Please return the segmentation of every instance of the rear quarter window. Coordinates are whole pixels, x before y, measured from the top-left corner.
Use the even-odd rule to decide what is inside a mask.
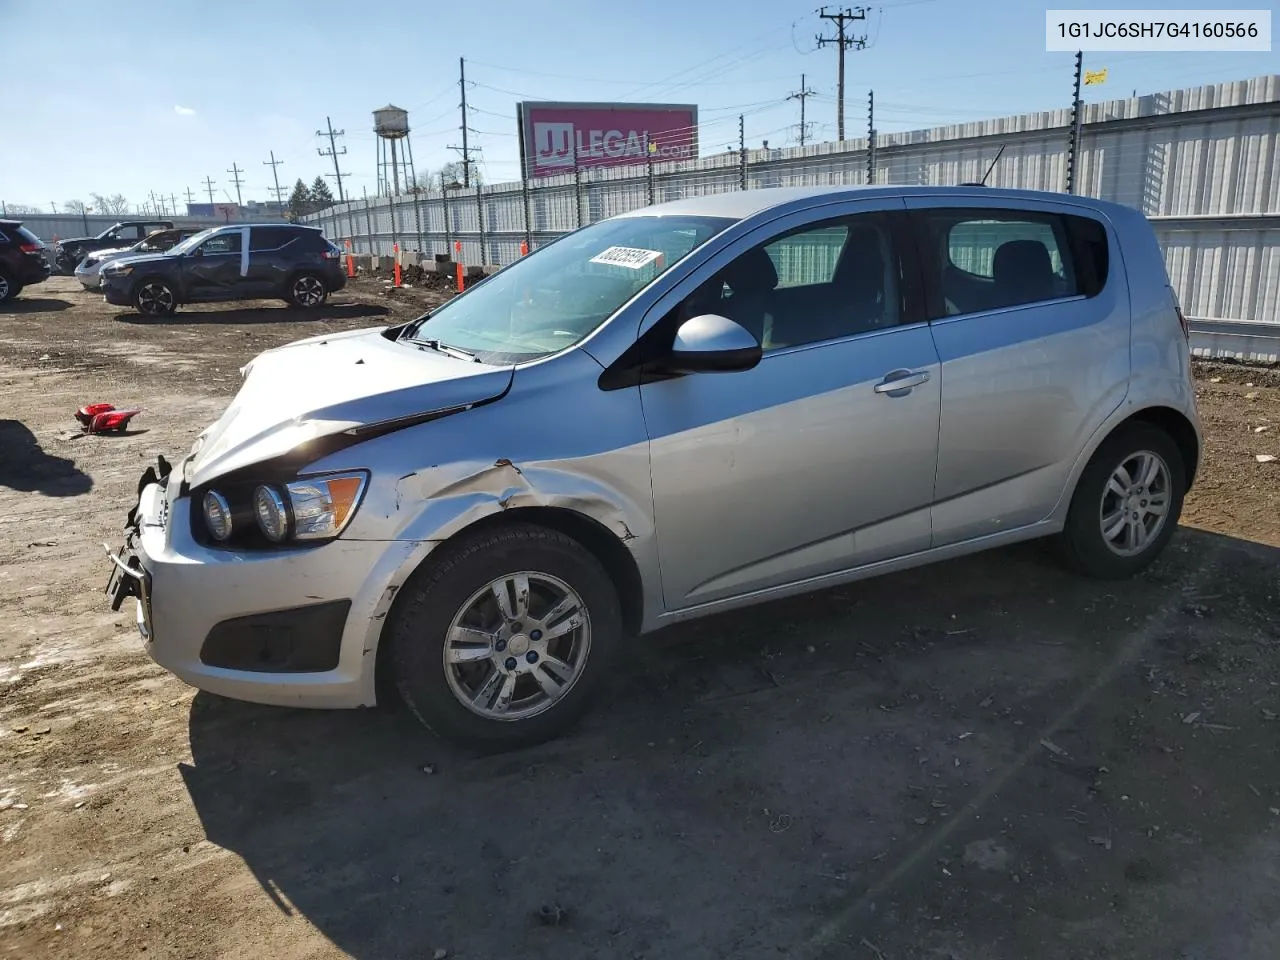
[[[1094,297],[1104,288],[1109,268],[1108,236],[1102,222],[1086,216],[1004,209],[937,209],[923,212],[918,222],[929,257],[930,278],[940,303],[931,312],[936,316],[954,316],[1079,296]]]
[[[284,246],[297,237],[297,232],[286,227],[253,227],[250,231],[250,251],[268,251],[277,249]]]

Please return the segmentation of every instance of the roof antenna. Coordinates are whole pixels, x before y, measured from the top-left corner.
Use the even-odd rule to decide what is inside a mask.
[[[995,157],[987,169],[981,181],[977,182],[966,182],[959,184],[962,186],[985,186],[988,178],[999,160],[1005,149],[1008,144],[1002,144]]]
[[[992,162],[988,168],[982,179],[981,184],[985,186],[987,180],[994,168],[998,162],[1006,147],[1006,144],[1002,144],[1000,148]]]

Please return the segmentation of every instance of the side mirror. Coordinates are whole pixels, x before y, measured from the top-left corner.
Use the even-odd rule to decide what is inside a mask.
[[[665,371],[676,373],[728,372],[749,370],[758,364],[762,356],[762,345],[749,331],[734,321],[720,315],[704,314],[685,321],[677,330],[670,354],[661,365]]]

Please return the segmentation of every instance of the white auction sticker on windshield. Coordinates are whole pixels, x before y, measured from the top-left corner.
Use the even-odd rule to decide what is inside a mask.
[[[663,255],[662,251],[620,246],[611,246],[595,256],[589,262],[627,267],[633,269],[638,269],[655,262],[660,269],[663,265]]]

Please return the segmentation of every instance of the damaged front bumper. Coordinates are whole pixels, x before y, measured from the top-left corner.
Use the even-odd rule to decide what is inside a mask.
[[[404,570],[423,545],[410,541],[336,540],[309,547],[244,550],[208,547],[196,542],[191,532],[191,498],[182,495],[183,464],[174,471],[162,460],[139,480],[137,506],[129,512],[124,547],[108,551],[112,568],[108,590],[114,610],[133,598],[137,625],[150,657],[191,686],[235,699],[298,707],[355,707],[375,704],[375,654],[382,626]]]

